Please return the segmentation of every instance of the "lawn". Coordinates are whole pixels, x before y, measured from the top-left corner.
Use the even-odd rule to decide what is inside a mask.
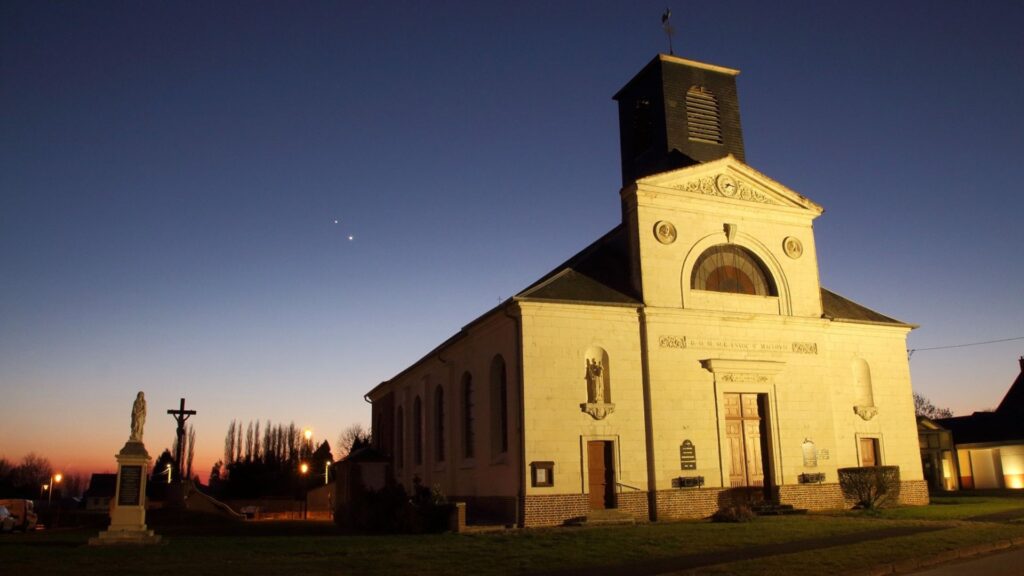
[[[831,537],[852,537],[881,529],[931,527],[938,530],[879,540],[843,544],[826,548],[703,567],[700,573],[763,574],[840,572],[863,567],[866,557],[873,562],[889,562],[915,555],[925,555],[970,544],[1024,536],[1024,523],[963,523],[954,519],[1022,507],[1024,500],[988,498],[937,504],[924,508],[890,510],[875,516],[860,513],[759,518],[750,523],[730,524],[699,521],[648,524],[620,527],[560,528],[466,535],[375,536],[339,534],[330,523],[304,522],[201,522],[152,517],[149,523],[167,540],[166,544],[149,547],[92,547],[84,545],[97,529],[66,529],[2,536],[0,545],[4,574],[72,574],[79,576],[116,573],[179,574],[250,574],[439,575],[446,574],[521,575],[555,572],[572,568],[609,567],[592,573],[607,573],[618,566],[623,574],[652,561],[718,552],[725,561],[738,558],[738,551],[758,546],[781,547],[790,542]]]

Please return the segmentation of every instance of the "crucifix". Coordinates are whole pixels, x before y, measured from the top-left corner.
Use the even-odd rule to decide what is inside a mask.
[[[196,414],[196,410],[185,410],[185,398],[180,398],[180,406],[177,410],[168,408],[167,413],[175,418],[177,425],[177,431],[176,429],[177,438],[175,458],[178,475],[178,480],[180,483],[182,470],[182,454],[184,447],[185,421],[192,415]]]

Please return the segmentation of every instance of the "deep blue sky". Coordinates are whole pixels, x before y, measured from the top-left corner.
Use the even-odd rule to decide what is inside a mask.
[[[666,2],[3,2],[0,6],[0,222],[0,456],[17,459],[32,448],[62,467],[114,467],[110,456],[126,438],[133,392],[144,389],[151,402],[146,444],[155,452],[170,444],[173,422],[163,411],[185,395],[195,407],[203,473],[217,456],[230,418],[293,421],[332,441],[350,422],[370,420],[363,393],[617,224],[619,175],[615,91],[668,44],[658,22]],[[1024,3],[1020,2],[671,2],[677,55],[737,68],[747,163],[827,208],[816,224],[822,283],[849,298],[921,327],[910,335],[910,348],[921,348],[1024,336],[1021,235],[1024,129]],[[1024,340],[988,346],[916,353],[911,362],[915,389],[959,413],[996,406],[1017,372]]]

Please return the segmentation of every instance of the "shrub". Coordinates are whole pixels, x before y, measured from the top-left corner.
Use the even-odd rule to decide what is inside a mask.
[[[855,508],[872,509],[898,502],[900,487],[899,467],[895,466],[876,466],[874,467],[860,467],[842,468],[838,470],[839,483],[844,496],[856,502]]]
[[[755,514],[749,506],[745,505],[732,505],[722,507],[712,516],[712,520],[716,522],[746,522],[751,521],[755,518]]]

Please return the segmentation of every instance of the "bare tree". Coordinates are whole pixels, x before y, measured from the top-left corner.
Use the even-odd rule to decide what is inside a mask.
[[[48,459],[37,455],[33,452],[26,455],[20,464],[12,470],[12,483],[16,486],[22,486],[37,490],[44,484],[49,483],[50,477],[53,472],[53,468]]]
[[[938,408],[927,398],[915,392],[913,395],[916,416],[923,416],[930,419],[937,419],[954,417],[952,411],[947,408]]]
[[[336,452],[338,459],[346,458],[354,449],[369,445],[371,438],[371,432],[359,423],[354,423],[343,430],[339,435],[336,445]]]
[[[195,447],[196,432],[193,426],[189,424],[188,428],[186,446],[187,444],[186,457],[186,468],[185,477],[191,479],[193,475],[192,473]]]
[[[233,419],[229,425],[224,444],[224,462],[227,466],[234,462],[235,450],[235,437],[236,421]]]

